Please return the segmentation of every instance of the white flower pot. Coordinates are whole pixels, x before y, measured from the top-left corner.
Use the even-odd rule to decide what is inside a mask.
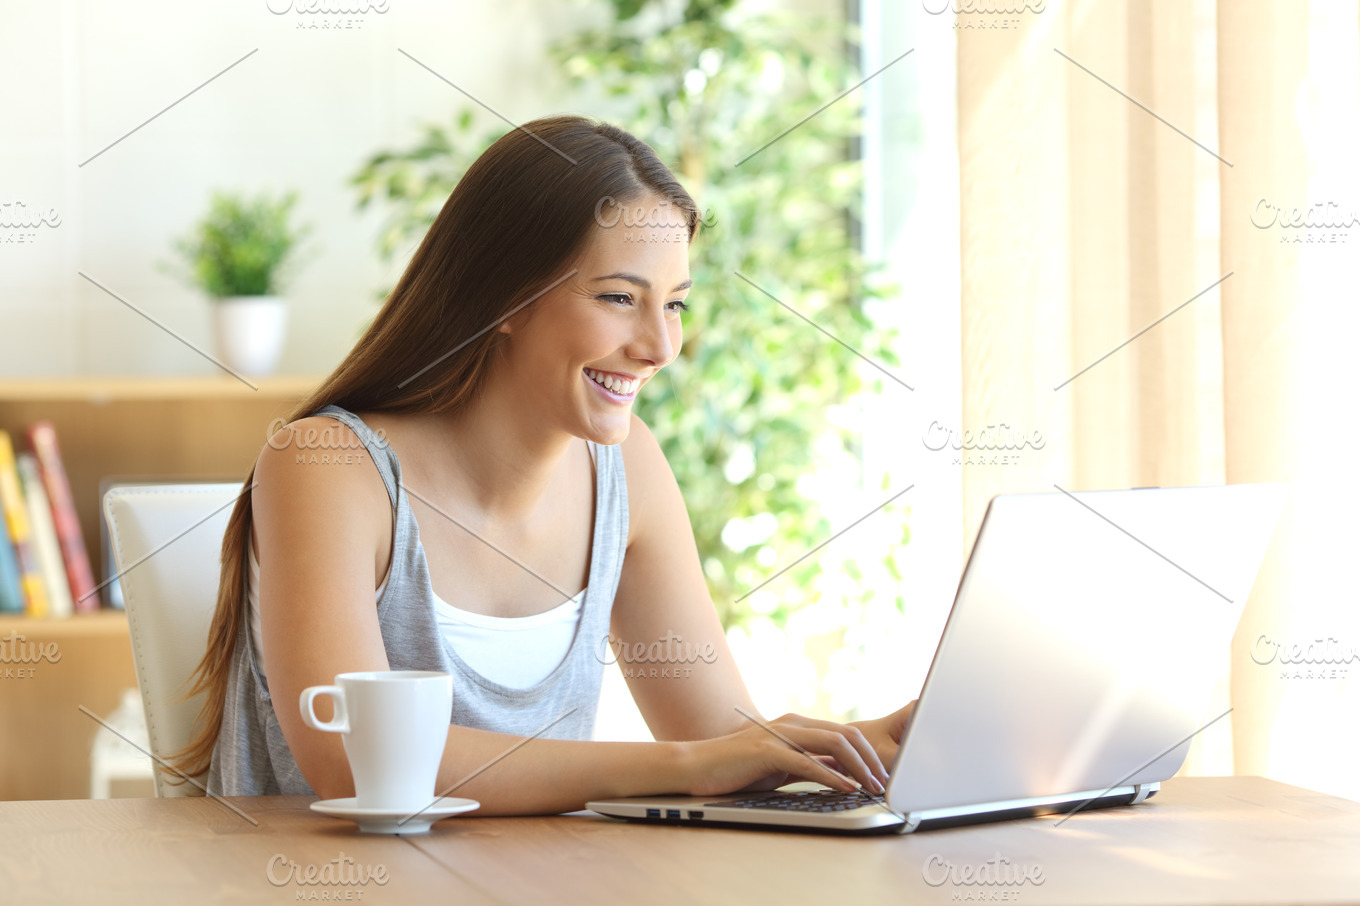
[[[245,375],[264,376],[274,373],[282,348],[287,326],[287,307],[284,299],[274,296],[243,296],[223,298],[213,303],[218,358],[226,365]]]

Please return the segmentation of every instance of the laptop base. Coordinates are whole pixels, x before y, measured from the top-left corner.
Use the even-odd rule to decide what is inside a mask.
[[[833,815],[759,808],[738,808],[727,805],[725,800],[750,799],[750,794],[724,797],[664,797],[587,803],[587,808],[606,816],[640,824],[697,827],[723,827],[858,836],[905,833],[1048,815],[1076,815],[1089,810],[1139,804],[1157,793],[1160,782],[1040,800],[1020,800],[976,806],[934,809],[902,815],[880,803]]]

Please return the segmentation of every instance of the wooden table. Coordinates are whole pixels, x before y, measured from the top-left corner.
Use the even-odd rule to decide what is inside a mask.
[[[309,811],[310,796],[229,799],[258,824],[251,824],[221,803],[207,799],[0,802],[0,903],[278,903],[347,901],[378,904],[597,903],[825,904],[997,902],[1095,904],[1136,903],[1360,903],[1360,804],[1258,778],[1173,778],[1147,805],[1079,814],[1057,827],[1051,817],[887,837],[849,838],[774,832],[635,826],[583,814],[545,818],[453,818],[436,824],[428,836],[360,836],[350,824]],[[1042,868],[1042,882],[1005,885],[930,884],[949,870],[999,861]],[[385,883],[301,885],[289,880],[290,864],[384,867]]]

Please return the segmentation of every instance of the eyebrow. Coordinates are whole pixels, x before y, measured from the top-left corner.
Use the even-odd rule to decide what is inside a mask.
[[[650,291],[652,287],[650,282],[642,276],[626,272],[617,272],[592,279],[592,282],[599,282],[616,279],[623,280]],[[670,290],[675,292],[693,287],[693,279],[687,279]]]

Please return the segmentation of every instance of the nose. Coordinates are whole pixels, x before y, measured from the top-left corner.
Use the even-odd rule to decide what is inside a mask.
[[[680,342],[680,318],[666,319],[664,309],[639,308],[638,327],[628,351],[630,357],[647,363],[658,370],[670,363],[676,356]]]

